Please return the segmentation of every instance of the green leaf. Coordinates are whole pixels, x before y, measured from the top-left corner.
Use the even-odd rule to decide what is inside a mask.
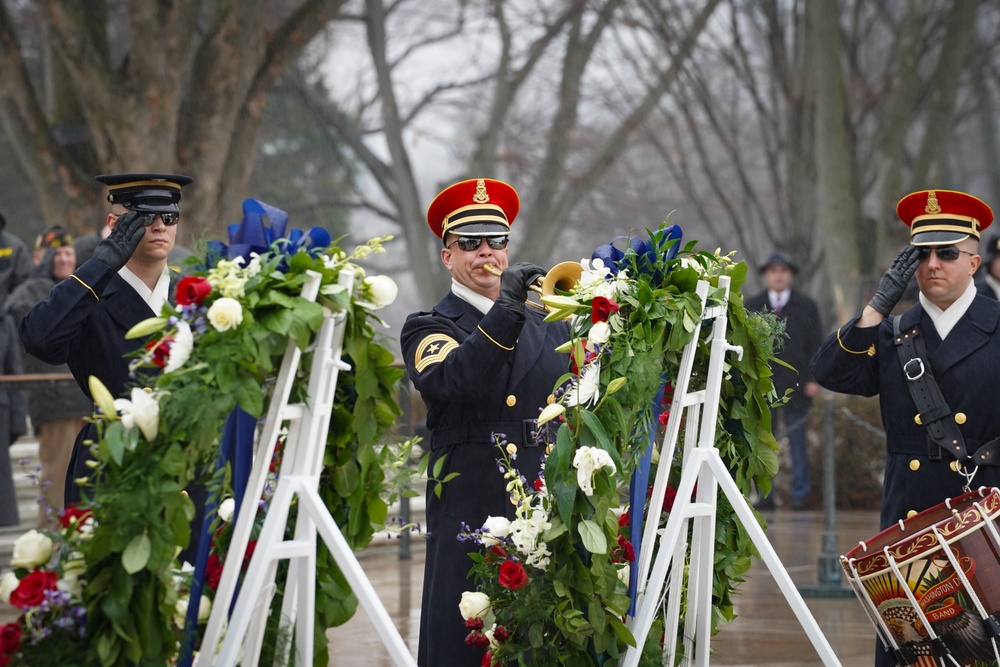
[[[580,522],[578,528],[579,533],[584,547],[590,552],[596,554],[602,554],[607,553],[608,549],[607,539],[601,527],[594,521],[588,519]]]
[[[144,533],[133,538],[129,543],[122,555],[121,561],[124,569],[128,574],[134,574],[145,568],[149,560],[151,549],[151,543],[148,534]]]

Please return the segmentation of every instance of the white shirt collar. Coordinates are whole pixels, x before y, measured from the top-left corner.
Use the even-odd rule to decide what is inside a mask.
[[[977,295],[977,290],[971,279],[965,292],[945,310],[943,310],[928,300],[922,292],[918,295],[921,305],[930,317],[940,337],[943,341],[972,304]]]
[[[452,291],[456,296],[472,305],[485,315],[494,306],[494,301],[487,297],[474,291],[470,288],[460,283],[453,278],[452,281]]]
[[[782,307],[787,304],[790,297],[791,288],[786,289],[779,292],[768,290],[768,297],[773,308]]]
[[[169,269],[165,266],[154,288],[150,290],[147,285],[126,266],[121,268],[118,273],[136,292],[149,306],[155,315],[160,315],[163,306],[169,299]]]

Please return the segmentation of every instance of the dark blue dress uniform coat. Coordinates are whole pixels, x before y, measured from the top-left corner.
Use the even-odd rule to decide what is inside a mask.
[[[440,499],[435,496],[429,484],[427,496],[427,549],[422,603],[418,664],[424,667],[479,667],[484,651],[464,645],[467,630],[458,608],[462,592],[476,590],[467,575],[473,563],[466,554],[480,547],[456,540],[463,522],[478,529],[489,515],[514,516],[503,479],[496,462],[501,456],[490,433],[502,433],[519,448],[515,465],[531,485],[538,478],[545,447],[524,443],[525,433],[546,403],[559,377],[568,371],[568,357],[553,350],[568,339],[568,324],[542,322],[543,314],[526,308],[524,321],[516,319],[496,305],[485,316],[471,304],[450,293],[430,311],[409,315],[401,331],[401,346],[408,375],[426,403],[432,471],[437,460],[446,457],[439,479],[454,471],[460,475],[444,484]]]
[[[122,396],[133,382],[129,381],[129,361],[123,357],[143,346],[143,340],[125,340],[125,334],[133,326],[143,320],[156,315],[142,297],[116,272],[99,260],[88,260],[73,273],[80,280],[70,277],[54,286],[48,298],[36,306],[20,321],[19,333],[26,352],[49,364],[67,364],[84,393],[92,399],[87,381],[91,375],[98,377],[115,397]],[[74,479],[89,475],[90,469],[84,464],[87,458],[82,441],[96,437],[96,427],[88,423],[77,437],[66,483],[66,503],[74,502],[80,498]],[[81,281],[92,288],[92,293]]]
[[[917,409],[910,395],[894,343],[892,321],[888,318],[876,327],[858,328],[855,319],[840,328],[840,345],[836,332],[826,339],[812,360],[812,369],[817,381],[829,390],[865,396],[880,395],[880,407],[887,449],[880,524],[883,529],[908,515],[912,511],[919,512],[962,493],[966,479],[951,468],[953,458],[946,452],[937,460],[929,456],[930,448],[926,428],[915,422]],[[942,393],[959,425],[970,453],[989,440],[1000,435],[1000,408],[994,389],[1000,374],[1000,302],[978,296],[942,343],[930,318],[918,303],[901,315],[901,331],[917,324],[924,341],[929,362]],[[1000,468],[980,466],[971,487],[1000,486]]]

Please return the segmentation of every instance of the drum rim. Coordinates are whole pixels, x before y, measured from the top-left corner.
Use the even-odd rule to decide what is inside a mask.
[[[903,527],[898,524],[886,528],[868,540],[860,543],[841,558],[842,564],[849,577],[864,579],[882,574],[889,568],[889,561],[883,549],[877,550],[870,545],[899,532],[922,516],[951,507],[967,505],[962,510],[952,510],[952,514],[896,541],[886,547],[899,567],[923,556],[941,546],[933,529],[955,523],[953,529],[946,533],[942,531],[946,544],[951,544],[983,528],[988,521],[1000,518],[1000,487],[981,487],[981,488],[947,500],[901,522]],[[975,507],[977,501],[983,512]],[[855,571],[858,577],[853,577]]]

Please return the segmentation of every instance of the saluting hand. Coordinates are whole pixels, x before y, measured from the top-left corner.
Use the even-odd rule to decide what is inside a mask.
[[[919,265],[918,248],[912,245],[907,245],[900,252],[883,275],[875,294],[869,302],[870,306],[884,316],[887,317],[901,298],[909,282]]]
[[[141,241],[146,229],[143,223],[143,215],[133,210],[119,217],[116,222],[109,236],[98,244],[91,257],[108,265],[112,270],[117,271],[126,264]]]

